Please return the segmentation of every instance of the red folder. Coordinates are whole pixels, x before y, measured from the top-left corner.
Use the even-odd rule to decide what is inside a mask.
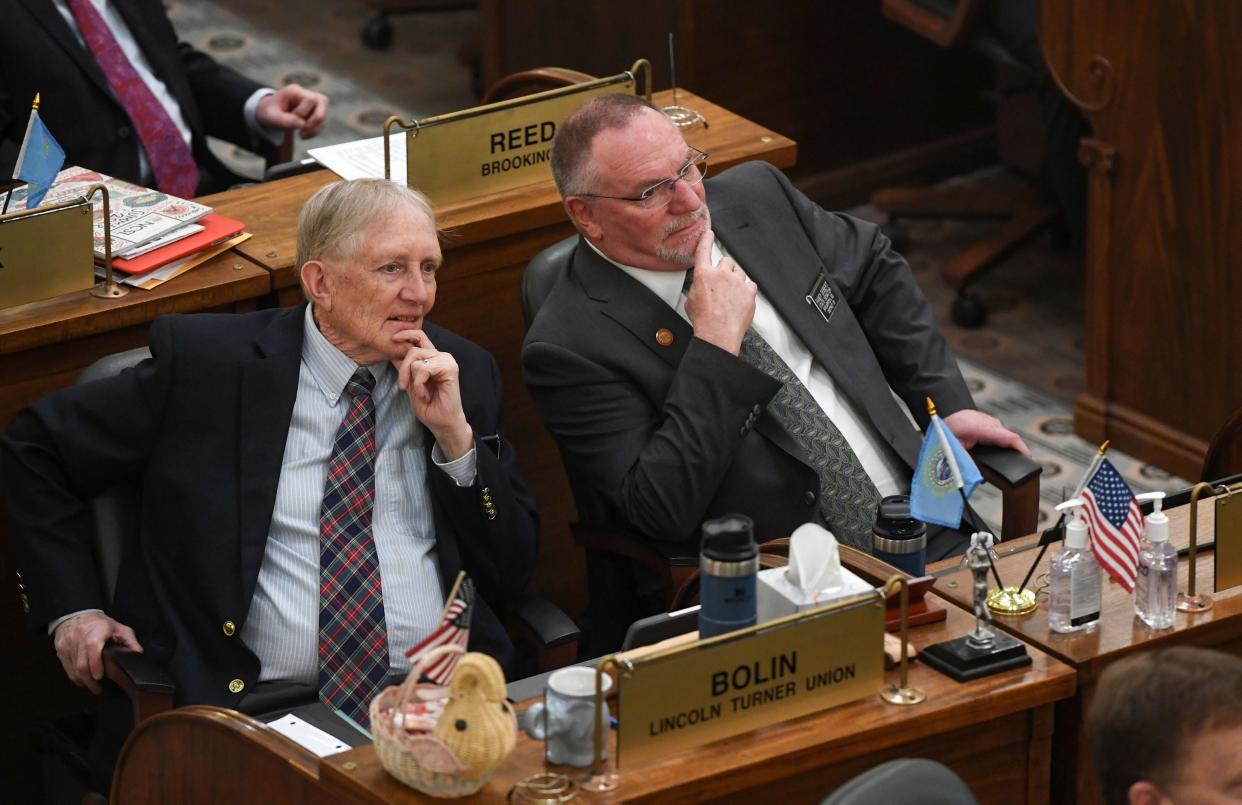
[[[142,255],[131,259],[113,258],[113,266],[116,270],[131,274],[141,274],[194,254],[231,238],[244,230],[244,223],[216,214],[212,213],[195,222],[204,227],[202,231],[186,237]]]

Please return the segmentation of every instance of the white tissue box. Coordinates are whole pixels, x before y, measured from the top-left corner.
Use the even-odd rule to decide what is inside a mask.
[[[801,589],[794,586],[786,578],[787,566],[760,570],[757,575],[757,617],[760,624],[777,618],[822,606],[833,601],[873,591],[875,587],[845,568],[841,567],[842,583],[838,588],[820,592],[816,595],[805,595]]]

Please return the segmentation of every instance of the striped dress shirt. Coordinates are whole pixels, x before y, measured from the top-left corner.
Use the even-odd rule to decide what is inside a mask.
[[[287,438],[270,529],[249,614],[242,629],[242,639],[261,661],[260,681],[289,680],[316,684],[318,677],[318,646],[320,547],[319,521],[327,470],[335,435],[349,404],[341,405],[348,380],[359,366],[329,343],[319,331],[308,306],[297,394]],[[426,467],[423,439],[426,431],[415,418],[406,394],[398,388],[396,372],[387,361],[367,366],[376,378],[374,393],[377,442],[373,534],[380,567],[392,672],[405,672],[410,666],[403,653],[431,632],[445,603],[437,566],[432,502],[426,473],[444,471],[463,487],[475,483],[475,452],[448,463],[435,445],[431,454],[435,468]]]

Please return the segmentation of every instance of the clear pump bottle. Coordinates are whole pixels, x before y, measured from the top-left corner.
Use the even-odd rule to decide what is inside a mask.
[[[1152,492],[1137,496],[1138,500],[1154,500],[1154,511],[1145,518],[1144,534],[1140,546],[1134,601],[1136,615],[1150,629],[1166,629],[1174,624],[1178,557],[1176,549],[1168,542],[1168,519],[1161,509],[1165,492]]]
[[[1081,518],[1081,508],[1086,502],[1081,498],[1075,498],[1058,505],[1057,511],[1070,511],[1071,519],[1066,527],[1063,549],[1051,560],[1049,600],[1049,625],[1055,632],[1065,633],[1095,629],[1099,619],[1101,590],[1101,576],[1100,567],[1090,547],[1087,527]]]

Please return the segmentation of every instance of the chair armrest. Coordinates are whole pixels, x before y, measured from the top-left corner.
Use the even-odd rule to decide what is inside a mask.
[[[103,656],[105,677],[122,689],[133,705],[135,724],[173,707],[172,698],[175,692],[175,686],[165,668],[144,655],[116,645],[108,645],[103,650]]]
[[[536,650],[540,672],[571,664],[577,660],[578,642],[581,636],[578,626],[556,605],[545,599],[533,597],[524,601],[510,612],[505,622],[512,632]]]
[[[678,592],[693,573],[697,572],[699,561],[697,550],[690,556],[682,545],[661,543],[646,539],[633,532],[616,527],[587,525],[577,522],[570,522],[570,529],[576,545],[586,550],[594,550],[627,557],[652,569],[663,579],[666,606],[671,608]]]
[[[1039,478],[1042,473],[1042,465],[1013,449],[990,446],[976,446],[970,453],[985,480],[997,487],[1001,491],[1003,501],[1001,539],[1007,540],[1033,533],[1037,527],[1039,506]]]

